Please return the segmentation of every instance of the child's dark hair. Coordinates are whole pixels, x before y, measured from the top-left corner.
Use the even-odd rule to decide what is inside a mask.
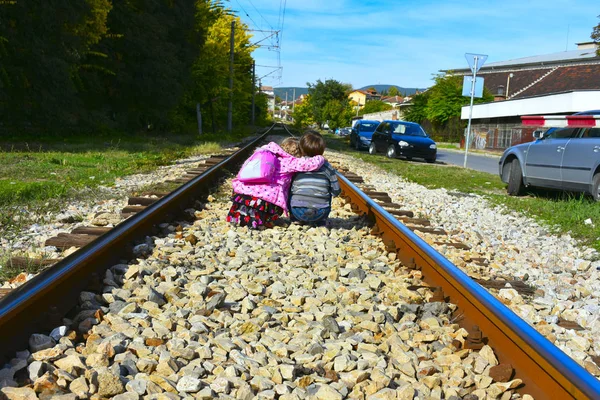
[[[318,155],[323,155],[326,147],[325,141],[322,136],[317,132],[313,131],[309,131],[304,133],[299,142],[300,148],[305,156],[312,157]]]

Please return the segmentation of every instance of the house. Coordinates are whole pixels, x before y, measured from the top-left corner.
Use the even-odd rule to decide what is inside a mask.
[[[531,129],[522,128],[520,117],[526,115],[570,114],[591,109],[600,109],[600,56],[596,54],[597,45],[592,42],[578,43],[575,50],[485,64],[476,75],[484,78],[484,86],[495,95],[495,102],[474,105],[472,119],[472,141],[469,146],[501,149],[532,140]],[[441,71],[455,75],[472,75],[471,69],[462,68],[451,71]],[[461,119],[466,120],[469,116],[469,106],[462,108]]]
[[[266,94],[267,96],[268,111],[273,115],[275,110],[275,95],[273,87],[269,86],[261,86],[260,88],[260,92]]]
[[[382,97],[375,91],[371,90],[354,90],[348,95],[349,99],[356,103],[360,106],[364,106],[367,101],[374,100],[378,100]]]
[[[392,108],[399,108],[400,105],[404,103],[404,98],[401,96],[383,96],[382,98],[381,96],[381,101],[392,106]]]

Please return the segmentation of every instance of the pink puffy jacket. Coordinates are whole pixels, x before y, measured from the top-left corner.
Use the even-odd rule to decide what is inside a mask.
[[[271,142],[261,148],[269,150],[279,158],[279,169],[276,173],[276,178],[274,183],[264,184],[247,184],[240,181],[236,178],[233,179],[233,191],[238,194],[242,194],[254,196],[278,206],[287,211],[288,196],[290,186],[294,173],[312,171],[320,168],[326,160],[323,156],[316,156],[309,158],[296,158],[285,152],[277,143]]]

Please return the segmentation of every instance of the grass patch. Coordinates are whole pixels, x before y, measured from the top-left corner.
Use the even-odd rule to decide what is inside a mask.
[[[525,197],[511,197],[506,194],[506,186],[500,179],[498,175],[452,166],[414,162],[407,162],[403,160],[391,160],[382,155],[372,156],[365,152],[359,152],[349,147],[349,138],[324,133],[329,148],[351,155],[364,161],[378,166],[387,171],[431,189],[441,188],[466,193],[473,193],[485,196],[492,204],[504,206],[508,211],[514,211],[533,218],[553,231],[560,233],[568,233],[579,240],[584,244],[600,251],[600,204],[594,202],[591,196],[575,193],[541,190],[530,190]],[[592,219],[593,225],[583,223],[588,219]]]
[[[177,159],[204,154],[219,153],[222,147],[216,140],[200,141],[194,136],[138,136],[134,135],[118,139],[97,137],[75,137],[66,142],[56,138],[48,138],[31,143],[26,142],[2,143],[0,155],[0,207],[4,207],[65,196],[73,189],[91,188],[101,185],[111,186],[116,178],[136,173],[148,172],[160,166],[167,165]]]
[[[100,195],[99,186],[112,186],[117,178],[137,173],[150,172],[160,166],[167,165],[178,159],[194,156],[221,153],[223,148],[237,142],[251,133],[247,128],[232,134],[206,134],[201,137],[194,135],[129,134],[113,135],[82,134],[77,136],[59,137],[55,135],[36,137],[24,135],[0,138],[0,227],[3,231],[3,236],[7,238],[33,222],[43,223],[39,216],[59,211],[67,201],[97,201]]]

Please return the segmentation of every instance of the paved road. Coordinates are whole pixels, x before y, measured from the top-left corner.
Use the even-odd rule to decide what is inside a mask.
[[[498,173],[498,166],[499,156],[485,156],[469,153],[467,163],[467,167],[478,171],[486,172],[497,175]],[[437,160],[448,164],[457,165],[462,167],[464,163],[464,151],[459,152],[445,149],[438,149],[437,156]]]

